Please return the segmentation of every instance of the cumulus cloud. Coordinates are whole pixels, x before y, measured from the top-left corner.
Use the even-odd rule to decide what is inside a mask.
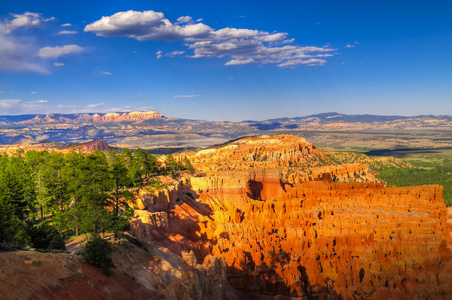
[[[38,55],[39,56],[44,59],[53,58],[55,59],[66,55],[75,53],[79,53],[83,51],[83,48],[77,45],[72,44],[72,45],[59,46],[53,47],[44,47],[39,50]]]
[[[37,13],[30,12],[26,12],[22,14],[10,14],[14,17],[11,21],[6,20],[6,21],[0,23],[0,31],[4,34],[10,34],[14,30],[21,27],[31,27],[38,26],[40,23],[55,20],[55,17],[47,18],[43,18],[41,14]]]
[[[76,31],[59,31],[59,34],[67,35],[70,34],[78,34],[78,32]]]
[[[112,75],[112,73],[110,72],[102,72],[103,75]]]
[[[177,24],[172,24],[169,20],[165,18],[163,13],[159,12],[155,12],[151,10],[142,12],[130,10],[125,12],[119,12],[111,16],[105,16],[98,20],[86,26],[84,32],[92,32],[99,36],[107,37],[126,36],[142,41],[147,40],[179,40],[188,37],[200,37],[208,34],[212,29],[208,26],[201,23],[193,24],[188,24],[181,26]],[[182,19],[186,20],[187,16]]]
[[[55,20],[54,16],[50,18],[44,18],[40,13],[26,12],[22,14],[11,14],[12,18],[3,20],[0,20],[0,70],[31,72],[36,72],[44,74],[50,73],[38,58],[57,58],[63,55],[81,52],[82,48],[76,45],[70,45],[59,47],[46,47],[40,48],[34,43],[35,39],[18,38],[14,31],[38,26],[42,23]]]
[[[69,27],[73,25],[70,23],[64,23],[66,24],[62,24],[61,27]]]
[[[52,63],[57,67],[65,66],[64,65],[64,63],[56,62],[57,63]]]
[[[337,50],[329,46],[317,47],[310,46],[306,47],[290,45],[295,39],[287,39],[288,33],[269,32],[249,29],[229,28],[229,27],[216,30],[200,22],[203,19],[198,19],[196,24],[190,16],[179,17],[175,23],[171,23],[161,12],[147,11],[142,12],[130,10],[123,12],[118,12],[111,16],[105,16],[85,27],[84,32],[94,32],[97,36],[108,37],[126,36],[140,41],[151,40],[182,40],[195,53],[190,57],[195,58],[230,57],[224,65],[239,65],[255,63],[262,64],[276,64],[280,67],[291,67],[299,65],[315,66],[324,64],[327,60],[318,57],[328,57],[334,54],[325,55],[329,52]],[[169,56],[181,55],[176,51],[164,55]],[[158,59],[163,56],[163,52],[159,50],[156,54]]]
[[[38,113],[43,112],[46,108],[42,106],[47,103],[47,100],[39,100],[35,101],[25,102],[19,99],[0,99],[0,109],[3,114],[13,114],[34,113]]]

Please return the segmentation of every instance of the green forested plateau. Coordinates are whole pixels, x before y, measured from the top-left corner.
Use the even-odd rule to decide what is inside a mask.
[[[387,182],[388,186],[410,186],[436,184],[443,186],[443,197],[445,200],[447,206],[452,206],[452,155],[441,153],[437,153],[433,154],[410,154],[404,159],[416,167],[417,168],[384,168],[377,171],[381,174],[377,176]]]
[[[173,173],[178,170],[194,171],[188,159],[183,162],[176,162],[172,155],[168,155],[162,167],[157,158],[147,151],[137,150],[133,153],[126,148],[119,154],[112,150],[106,153],[96,151],[90,154],[71,152],[67,154],[31,151],[25,153],[19,152],[13,155],[0,155],[0,248],[9,247],[21,248],[28,246],[43,249],[55,248],[64,249],[63,237],[85,233],[96,235],[100,232],[112,232],[116,235],[127,228],[133,210],[126,202],[134,196],[128,189],[142,184],[143,178],[159,173]]]

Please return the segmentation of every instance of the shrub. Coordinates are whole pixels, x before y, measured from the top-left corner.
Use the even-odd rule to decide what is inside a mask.
[[[83,250],[82,255],[87,262],[97,267],[102,270],[104,274],[108,275],[112,275],[112,270],[115,266],[112,259],[112,245],[107,241],[98,236],[88,241],[85,246]]]
[[[49,249],[62,250],[66,250],[65,244],[63,239],[54,226],[46,223],[34,224],[30,221],[27,226],[27,232],[31,239],[32,244],[35,248],[44,250]]]
[[[63,237],[59,234],[55,234],[50,242],[49,248],[52,249],[57,250],[61,250],[65,251],[66,249],[65,241],[64,241]]]

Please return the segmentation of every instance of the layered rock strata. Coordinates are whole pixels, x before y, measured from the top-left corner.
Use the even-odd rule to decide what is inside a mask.
[[[162,196],[155,193],[152,198],[142,202],[149,220],[145,225],[132,226],[135,234],[163,246],[180,255],[185,251],[193,251],[199,264],[209,254],[223,259],[228,267],[227,275],[231,286],[250,294],[281,295],[319,299],[340,294],[345,299],[378,299],[397,298],[416,299],[452,297],[452,274],[450,221],[439,185],[399,188],[386,186],[374,178],[366,165],[356,164],[328,165],[327,154],[317,149],[303,139],[289,136],[275,136],[268,138],[247,138],[221,148],[205,150],[191,157],[199,172]],[[142,219],[137,215],[137,222]]]

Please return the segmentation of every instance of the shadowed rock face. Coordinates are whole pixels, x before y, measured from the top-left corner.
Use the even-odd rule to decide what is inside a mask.
[[[274,199],[255,200],[238,191],[234,196],[223,190],[204,192],[200,198],[201,202],[208,203],[213,210],[214,228],[205,232],[216,242],[211,253],[218,257],[223,257],[230,268],[230,283],[237,288],[253,292],[267,294],[304,295],[302,280],[309,282],[307,292],[312,293],[321,292],[325,293],[333,289],[340,293],[347,289],[361,291],[362,295],[370,295],[379,287],[385,287],[388,282],[405,291],[408,284],[418,285],[425,289],[431,283],[422,279],[439,273],[444,265],[438,265],[449,261],[450,255],[445,239],[446,223],[445,206],[441,196],[441,186],[427,186],[412,188],[389,188],[373,183],[341,183],[309,182],[286,187],[284,192],[282,187],[262,180],[263,189],[274,189]],[[448,274],[444,273],[440,284],[447,284]],[[439,267],[434,271],[430,270],[432,266]]]
[[[222,148],[206,150],[193,156],[193,164],[203,171],[175,188],[173,197],[167,197],[167,217],[151,218],[145,237],[178,253],[193,250],[199,263],[209,254],[223,259],[228,267],[227,277],[232,286],[247,293],[270,295],[305,296],[314,300],[342,293],[343,298],[373,299],[402,298],[409,299],[435,297],[443,298],[452,297],[452,273],[450,225],[440,185],[398,188],[386,186],[376,180],[363,164],[327,165],[328,154],[315,148],[302,139],[288,136],[277,136],[268,138],[248,138]],[[147,206],[155,209],[149,214],[162,214],[156,208],[163,201],[156,196]],[[267,159],[256,160],[257,154]]]

